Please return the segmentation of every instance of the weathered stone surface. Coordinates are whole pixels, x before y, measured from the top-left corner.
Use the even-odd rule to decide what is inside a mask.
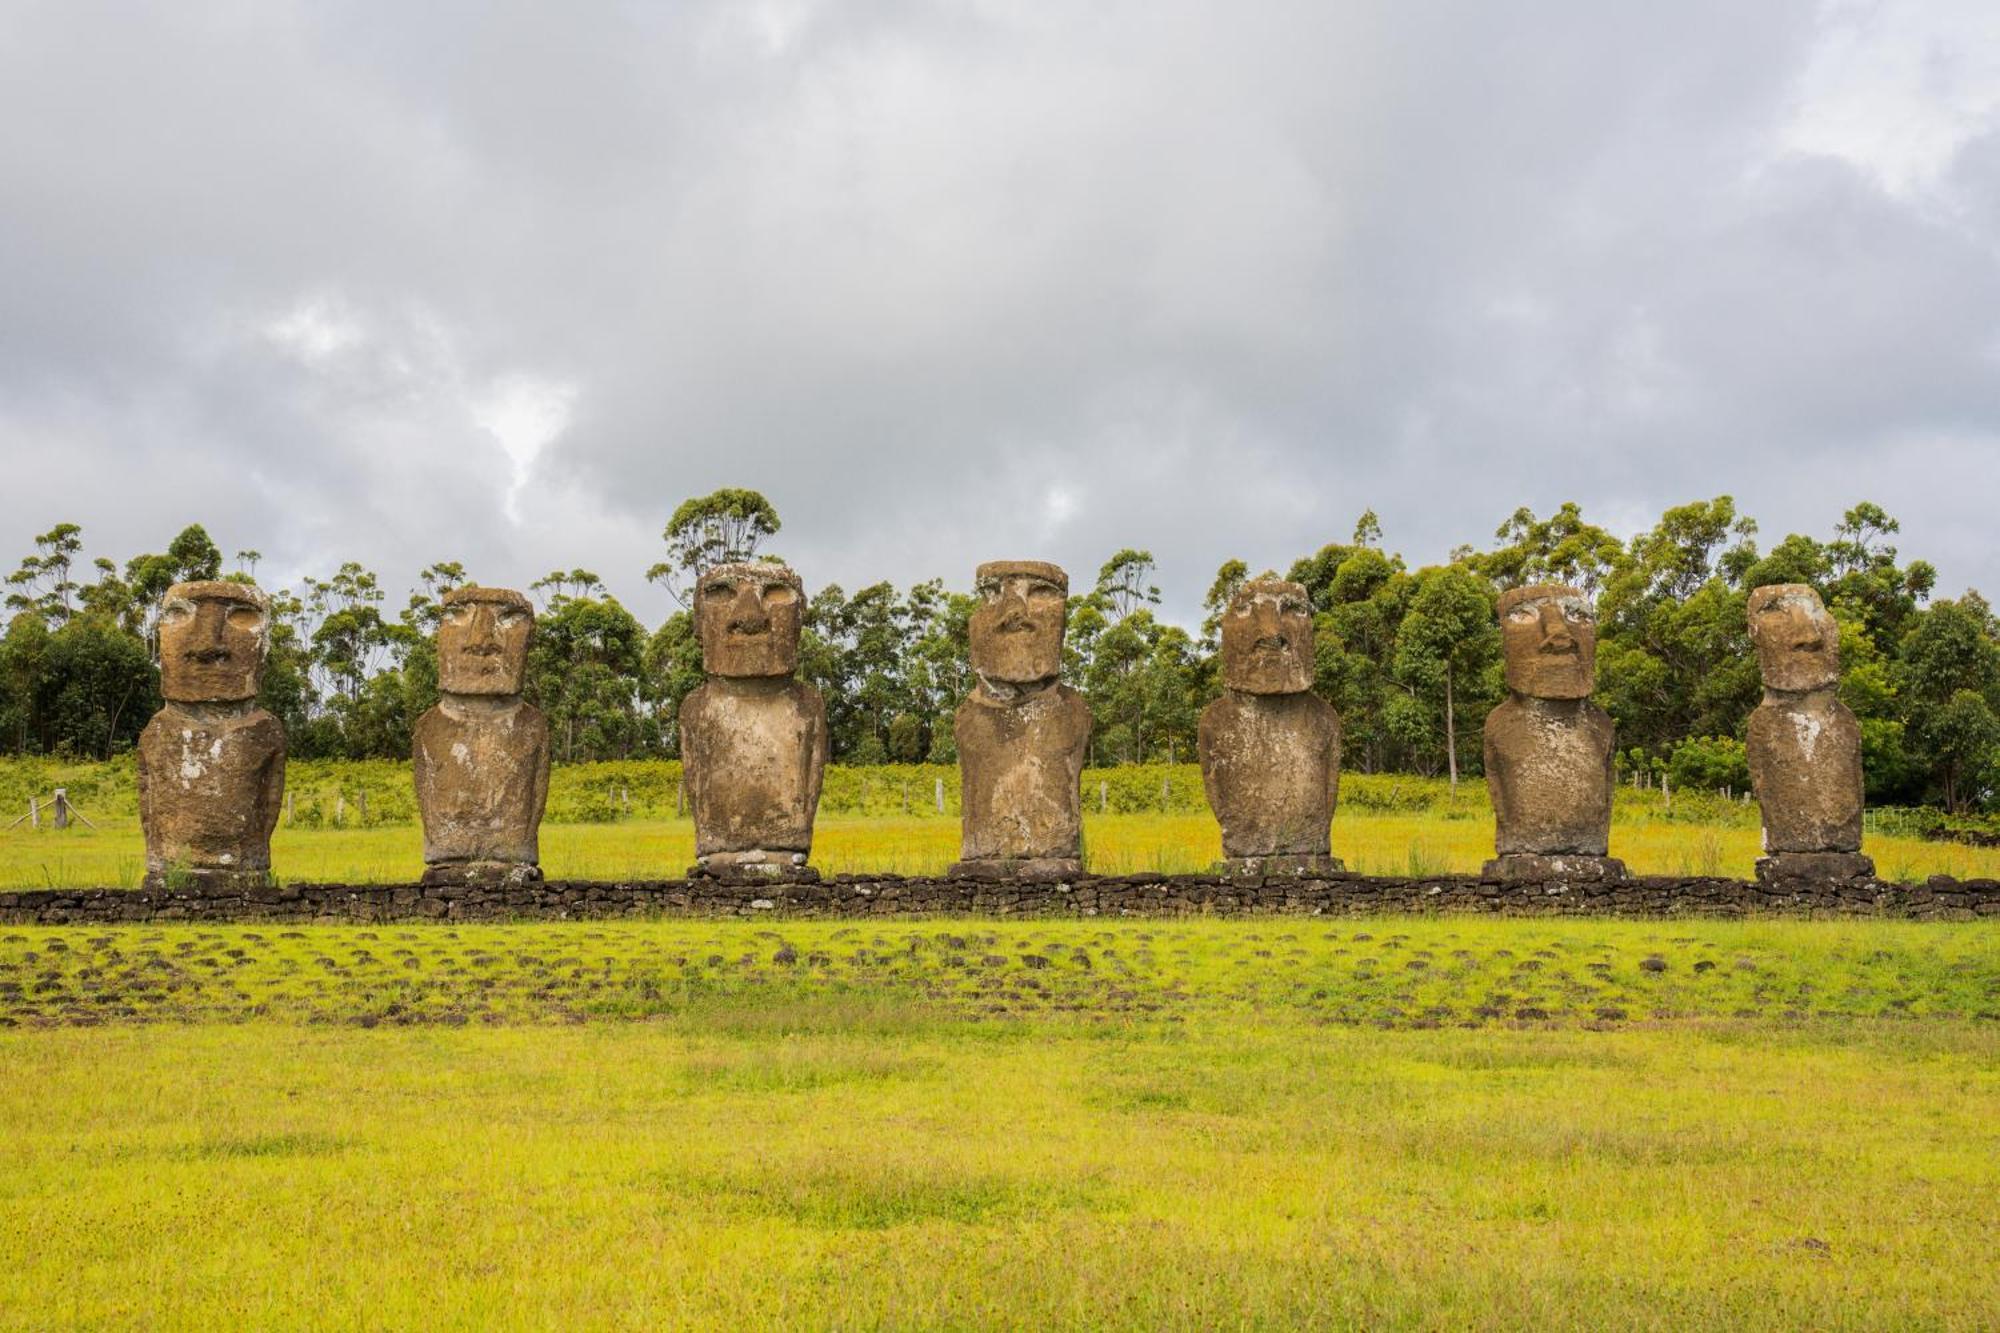
[[[1876,872],[1872,858],[1853,852],[1778,852],[1757,860],[1755,871],[1758,881],[1765,884],[1794,883],[1812,883],[1873,880]]]
[[[2000,919],[2000,882],[1934,877],[1924,884],[1898,885],[1870,879],[1796,880],[1768,883],[1701,877],[1636,877],[1620,880],[1497,881],[1473,876],[1277,878],[1255,880],[1218,876],[1071,876],[1042,883],[1002,877],[938,879],[843,875],[823,884],[739,882],[718,878],[640,882],[558,881],[444,886],[304,884],[190,891],[101,889],[0,891],[0,924],[132,924],[168,921],[321,922],[552,920],[677,916],[749,918],[946,916],[1149,917],[1208,915],[1374,916],[1393,913],[1636,918],[1709,917],[1862,917],[1931,920]]]
[[[1557,585],[1536,585],[1507,591],[1497,604],[1509,697],[1489,714],[1484,729],[1484,767],[1495,814],[1497,859],[1486,866],[1488,876],[1513,880],[1543,877],[1551,861],[1563,864],[1562,876],[1593,879],[1623,877],[1623,865],[1607,857],[1613,786],[1614,727],[1610,716],[1588,700],[1594,679],[1595,619],[1589,600],[1578,589]]]
[[[1838,626],[1825,610],[1817,593],[1807,585],[1769,585],[1752,591],[1746,612],[1765,687],[1765,696],[1749,720],[1746,749],[1753,786],[1762,811],[1765,849],[1768,853],[1859,852],[1862,834],[1863,782],[1858,721],[1836,694],[1839,672]]]
[[[270,872],[270,839],[282,807],[286,740],[279,720],[254,704],[268,647],[268,604],[263,594],[250,586],[224,581],[197,581],[173,585],[163,597],[159,633],[164,706],[141,733],[138,748],[138,784],[141,821],[147,845],[147,885],[230,888],[264,883]]]
[[[962,857],[953,874],[981,874],[980,862],[1034,862],[1036,875],[1061,877],[1081,873],[1081,775],[1091,728],[1090,708],[1080,694],[1058,682],[1066,608],[1067,576],[1059,567],[1041,562],[991,562],[977,567],[976,586],[980,601],[969,622],[970,657],[978,682],[956,713],[954,730],[962,773]]]
[[[829,746],[824,703],[817,691],[795,679],[804,601],[799,575],[779,564],[752,563],[721,566],[706,572],[697,584],[695,615],[708,679],[682,702],[681,721],[686,790],[696,829],[697,872],[724,879],[810,878],[805,869]]]
[[[1583,854],[1544,854],[1512,853],[1484,862],[1481,878],[1508,882],[1557,882],[1622,880],[1628,876],[1623,861],[1606,856]]]
[[[1198,752],[1207,799],[1220,824],[1225,861],[1217,868],[1240,878],[1301,871],[1338,872],[1341,864],[1331,855],[1329,829],[1338,796],[1341,734],[1338,714],[1311,690],[1314,656],[1310,600],[1302,585],[1268,577],[1245,582],[1234,594],[1221,619],[1223,694],[1204,709],[1198,726]]]
[[[440,702],[421,717],[414,728],[412,754],[417,800],[424,828],[425,882],[471,883],[538,878],[538,831],[546,803],[550,754],[546,716],[521,698],[533,625],[533,607],[522,594],[509,590],[467,587],[446,594],[437,636]]]

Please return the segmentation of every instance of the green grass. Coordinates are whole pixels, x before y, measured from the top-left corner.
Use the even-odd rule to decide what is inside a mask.
[[[1454,810],[1338,813],[1332,829],[1334,852],[1358,872],[1394,875],[1476,872],[1493,851],[1490,815],[1483,803]],[[0,831],[0,888],[136,887],[144,873],[143,841],[135,816],[100,818],[99,827]],[[658,817],[609,823],[543,825],[542,864],[551,878],[597,880],[679,878],[693,861],[693,826],[687,818]],[[272,856],[279,878],[295,882],[395,883],[413,881],[422,870],[420,830],[412,824],[278,829]],[[954,817],[834,815],[818,819],[812,861],[825,873],[937,874],[958,856],[959,823]],[[1740,821],[1703,823],[1630,813],[1613,822],[1611,850],[1639,874],[1750,876],[1760,848],[1757,827]],[[1086,862],[1096,873],[1195,873],[1206,869],[1221,855],[1219,832],[1211,815],[1201,813],[1085,815]],[[2000,877],[2000,850],[1895,836],[1872,836],[1865,843],[1883,876],[1908,882],[1943,873],[1961,878]]]
[[[0,1083],[0,1327],[912,1327],[1985,1328],[1999,1323],[2000,924],[1392,921],[661,923],[509,926],[0,928]]]

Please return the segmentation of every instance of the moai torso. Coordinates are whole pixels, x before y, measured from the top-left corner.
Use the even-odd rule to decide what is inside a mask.
[[[1485,772],[1496,820],[1496,853],[1501,854],[1604,856],[1607,852],[1612,799],[1614,727],[1609,715],[1587,700],[1542,699],[1515,693],[1490,713],[1484,727]]]
[[[162,875],[174,869],[260,873],[270,869],[270,840],[282,806],[286,747],[283,727],[275,716],[251,704],[190,704],[169,702],[144,728],[138,742],[138,785],[148,873]]]
[[[1795,694],[1768,693],[1749,720],[1746,750],[1753,787],[1763,815],[1764,845],[1766,852],[1856,852],[1861,846],[1864,785],[1860,761],[1860,728],[1853,714],[1831,688]]]
[[[828,748],[824,702],[816,690],[792,678],[763,680],[712,679],[688,695],[681,709],[682,744],[688,794],[696,831],[696,855],[758,851],[808,853]]]
[[[490,701],[447,697],[417,720],[412,746],[417,798],[424,826],[423,858],[428,866],[490,862],[532,866],[538,864],[538,831],[546,803],[550,755],[547,720],[540,710],[516,697]]]
[[[1085,698],[1071,688],[1056,683],[1026,697],[999,700],[978,687],[956,711],[954,733],[960,757],[962,785],[962,860],[1073,860],[1081,856],[1080,780],[1091,729],[1091,714]]]
[[[1340,755],[1340,725],[1335,709],[1313,693],[1251,694],[1230,690],[1205,708],[1199,722],[1199,754],[1207,796],[1220,824],[1225,857],[1324,856],[1330,853],[1329,829],[1337,799]]]

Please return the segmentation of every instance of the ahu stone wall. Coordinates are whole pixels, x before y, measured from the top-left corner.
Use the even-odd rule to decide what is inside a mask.
[[[1253,879],[1195,875],[1082,876],[1061,882],[855,875],[814,883],[743,884],[708,878],[638,882],[532,881],[523,883],[378,885],[294,884],[192,892],[166,889],[59,889],[0,892],[0,924],[104,924],[188,921],[216,922],[371,923],[407,921],[541,921],[637,917],[1128,916],[1133,917],[1459,913],[1517,916],[1710,917],[1872,917],[1921,920],[2000,919],[2000,881],[1935,878],[1914,886],[1871,880],[1787,881],[1777,885],[1723,878],[1657,877],[1554,883],[1447,876],[1415,878],[1339,875],[1310,879]]]

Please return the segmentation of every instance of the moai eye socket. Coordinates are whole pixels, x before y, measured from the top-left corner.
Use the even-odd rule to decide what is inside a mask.
[[[735,585],[723,580],[713,580],[706,585],[702,594],[705,600],[721,603],[733,600],[736,594]]]
[[[797,590],[787,583],[773,582],[765,585],[762,591],[762,600],[767,607],[779,608],[791,606],[798,598]]]
[[[511,628],[526,620],[526,613],[517,607],[501,607],[496,614],[496,624],[502,628]]]
[[[1287,596],[1281,602],[1281,610],[1284,614],[1292,616],[1302,616],[1308,614],[1309,609],[1307,604],[1304,600],[1294,596]]]
[[[1040,607],[1062,604],[1064,597],[1062,591],[1053,584],[1037,580],[1029,582],[1025,590],[1025,596],[1030,603]]]
[[[161,619],[163,624],[180,624],[192,619],[195,613],[192,604],[184,600],[176,600],[163,607]]]
[[[1508,618],[1510,622],[1523,625],[1537,622],[1540,617],[1540,609],[1537,604],[1529,603],[1521,603],[1510,610]]]
[[[992,602],[998,599],[1002,593],[1002,582],[994,578],[987,578],[978,581],[975,588],[977,595],[986,602]]]
[[[227,614],[228,624],[234,629],[253,632],[261,629],[264,622],[263,612],[256,607],[245,605],[239,605],[231,608]]]

